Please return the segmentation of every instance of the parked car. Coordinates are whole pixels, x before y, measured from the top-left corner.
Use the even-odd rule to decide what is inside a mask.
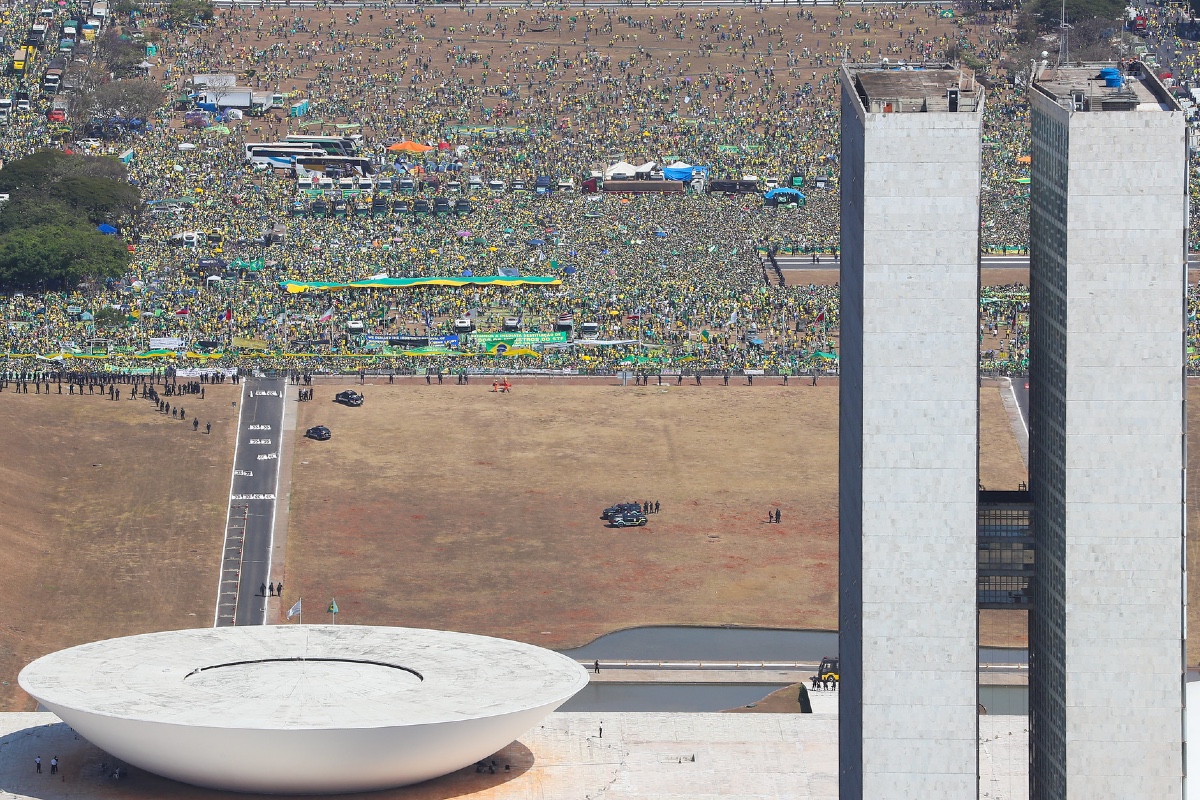
[[[602,512],[601,519],[608,520],[626,513],[641,513],[641,507],[636,503],[620,503],[608,508]]]
[[[610,518],[610,524],[616,528],[644,526],[647,524],[647,517],[643,514],[639,512],[631,512]]]
[[[326,426],[318,425],[306,430],[305,437],[319,441],[326,441],[331,439],[331,432]]]
[[[352,390],[346,390],[338,393],[335,397],[335,402],[352,407],[359,407],[363,405],[364,396]]]

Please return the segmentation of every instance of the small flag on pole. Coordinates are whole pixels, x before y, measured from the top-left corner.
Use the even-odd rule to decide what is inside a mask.
[[[822,324],[825,320],[825,311],[823,308],[816,318],[815,321]]]
[[[294,616],[300,615],[302,611],[302,599],[298,599],[297,601],[291,608],[287,613],[287,618],[290,619]]]
[[[318,322],[325,322],[331,320],[333,316],[334,311],[334,307],[332,305],[318,318]]]
[[[328,609],[328,613],[335,614],[340,613],[335,599],[331,601]]]

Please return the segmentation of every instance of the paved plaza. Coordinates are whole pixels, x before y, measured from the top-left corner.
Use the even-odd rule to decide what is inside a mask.
[[[557,797],[584,800],[708,800],[715,798],[810,800],[834,800],[838,797],[836,713],[795,714],[554,713],[543,724],[495,755],[497,772],[468,769],[416,786],[369,795],[380,800],[550,800]],[[82,739],[50,713],[0,713],[0,800],[61,800],[83,798],[134,800],[212,800],[237,796],[195,788],[133,770],[119,780],[112,779],[113,759]],[[980,797],[989,800],[1026,800],[1027,720],[1022,716],[981,716]],[[50,759],[56,755],[61,765],[59,775],[50,775]],[[42,756],[42,774],[35,773],[34,758]]]

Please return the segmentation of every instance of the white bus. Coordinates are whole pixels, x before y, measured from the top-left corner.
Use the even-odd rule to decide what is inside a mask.
[[[297,176],[306,172],[337,173],[343,176],[369,176],[375,173],[375,166],[369,158],[349,156],[325,155],[308,155],[295,158],[295,167]]]
[[[293,134],[285,136],[285,143],[309,144],[318,147],[326,154],[331,155],[353,156],[361,152],[363,138],[361,134],[355,134],[344,136],[312,136],[300,134]]]
[[[294,146],[276,143],[248,143],[244,145],[247,163],[262,165],[268,167],[285,169],[293,167],[298,159],[304,157],[322,156],[323,152],[316,148],[309,146]]]

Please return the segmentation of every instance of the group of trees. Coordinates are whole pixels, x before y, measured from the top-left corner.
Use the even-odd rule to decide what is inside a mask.
[[[1017,20],[1018,40],[1025,47],[1015,60],[1018,67],[1027,71],[1031,62],[1040,58],[1041,51],[1050,51],[1052,58],[1057,56],[1058,45],[1040,37],[1059,35],[1064,9],[1067,23],[1070,27],[1068,31],[1069,58],[1073,61],[1100,61],[1113,60],[1120,56],[1113,40],[1122,32],[1125,4],[1120,0],[1065,0],[1065,10],[1063,0],[1034,0],[1023,5]]]
[[[139,191],[128,183],[124,165],[114,158],[71,155],[49,149],[6,164],[0,171],[0,192],[10,194],[10,200],[0,205],[0,286],[6,289],[33,287],[43,288],[73,286],[86,279],[121,276],[129,266],[129,252],[121,237],[101,234],[96,227],[135,213],[141,200]]]
[[[173,25],[185,25],[194,21],[209,21],[213,19],[214,13],[214,7],[211,0],[169,0],[166,4],[158,7],[158,11],[163,14],[166,22]],[[134,12],[144,12],[143,5],[139,0],[118,0],[113,7],[114,14],[128,15]]]

